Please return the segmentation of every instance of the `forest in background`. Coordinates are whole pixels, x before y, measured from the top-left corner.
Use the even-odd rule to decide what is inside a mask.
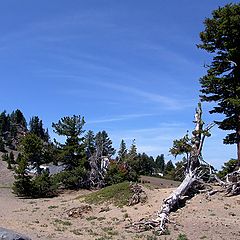
[[[4,153],[1,160],[8,162],[8,168],[15,172],[14,192],[20,196],[29,196],[34,197],[51,196],[57,194],[58,189],[100,188],[109,185],[126,181],[138,181],[140,175],[154,176],[161,177],[178,181],[182,181],[184,177],[184,171],[188,156],[191,150],[190,139],[188,135],[178,140],[174,140],[170,153],[175,157],[182,154],[185,156],[181,160],[174,165],[172,161],[165,162],[164,155],[160,153],[155,159],[145,153],[138,153],[136,144],[134,139],[129,149],[128,149],[124,140],[121,141],[118,151],[112,147],[112,141],[105,130],[95,133],[90,130],[85,133],[84,129],[85,119],[79,115],[68,116],[62,118],[56,123],[51,123],[55,133],[65,137],[65,143],[60,143],[55,139],[51,140],[49,134],[48,129],[45,129],[42,120],[37,116],[33,116],[30,120],[28,124],[22,112],[18,109],[10,113],[3,111],[0,115],[0,151]],[[231,159],[218,174],[222,177],[232,171],[237,166],[237,160]],[[47,165],[54,165],[62,170],[53,174],[48,169]]]

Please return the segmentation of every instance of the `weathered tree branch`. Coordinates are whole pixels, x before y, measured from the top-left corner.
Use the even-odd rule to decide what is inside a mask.
[[[202,112],[201,105],[199,102],[195,115],[195,128],[192,134],[191,143],[192,145],[190,154],[187,160],[187,167],[185,173],[185,177],[183,181],[180,185],[169,197],[164,200],[162,205],[160,211],[157,212],[157,218],[149,221],[142,220],[139,222],[133,224],[134,227],[138,229],[147,229],[158,228],[159,232],[162,233],[166,230],[166,225],[169,220],[170,213],[174,207],[178,205],[178,204],[181,199],[193,185],[194,182],[200,179],[202,174],[201,167],[202,154],[201,154],[204,141],[208,131],[215,125],[211,123],[204,131],[203,129]]]

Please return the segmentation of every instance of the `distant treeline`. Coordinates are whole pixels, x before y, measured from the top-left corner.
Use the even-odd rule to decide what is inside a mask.
[[[8,162],[8,169],[14,168],[16,180],[14,186],[15,192],[19,195],[37,196],[53,194],[58,187],[65,188],[86,188],[99,187],[128,180],[129,181],[136,181],[140,175],[155,175],[160,176],[164,175],[174,179],[174,171],[175,167],[171,161],[165,162],[163,153],[155,158],[144,153],[138,153],[136,144],[134,139],[129,149],[123,139],[117,152],[112,145],[112,141],[105,130],[95,133],[90,130],[86,132],[83,128],[85,123],[84,118],[79,115],[68,116],[61,118],[57,123],[52,123],[53,131],[60,136],[65,136],[65,143],[60,143],[55,139],[51,140],[49,136],[48,129],[44,129],[42,120],[37,116],[33,116],[30,120],[28,124],[22,112],[18,109],[9,114],[4,110],[0,115],[0,151],[5,152],[3,156],[3,160]],[[63,165],[65,170],[52,176],[46,171],[42,170],[42,165],[50,163],[59,164]],[[35,168],[37,174],[33,176],[28,168]],[[17,150],[18,155],[15,160],[13,153],[10,150]]]

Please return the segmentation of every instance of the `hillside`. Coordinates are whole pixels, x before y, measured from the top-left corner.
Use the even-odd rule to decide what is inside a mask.
[[[2,162],[2,157],[3,153],[1,151],[0,153],[0,187],[11,187],[13,182],[14,182],[14,178],[13,171],[12,171],[8,169],[7,168],[7,163],[3,161]]]
[[[80,239],[146,239],[159,239],[176,240],[180,233],[186,235],[189,240],[204,239],[230,239],[234,240],[239,239],[240,233],[238,224],[240,220],[240,201],[238,196],[229,198],[218,195],[213,196],[210,200],[206,199],[204,194],[197,195],[187,202],[186,206],[171,214],[168,234],[159,237],[155,235],[150,231],[141,233],[134,232],[133,229],[126,229],[125,226],[132,222],[137,221],[142,218],[154,218],[153,214],[158,210],[163,199],[168,196],[173,189],[169,188],[161,188],[157,189],[153,187],[144,188],[148,196],[148,201],[144,204],[139,204],[131,207],[127,206],[120,208],[108,203],[97,205],[91,204],[80,201],[79,196],[90,194],[92,191],[69,191],[62,194],[58,197],[47,199],[26,199],[16,198],[11,192],[10,188],[0,188],[0,206],[1,226],[26,234],[33,239],[56,239],[60,240],[67,239],[75,240]],[[74,218],[67,215],[68,210],[74,207],[85,206],[90,204],[89,210],[80,217]]]

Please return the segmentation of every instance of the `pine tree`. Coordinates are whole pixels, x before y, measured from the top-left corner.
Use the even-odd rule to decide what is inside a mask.
[[[171,160],[170,160],[166,163],[165,172],[164,171],[165,175],[168,175],[172,178],[174,178],[174,173],[175,167]]]
[[[42,139],[43,141],[48,142],[50,137],[49,138],[48,130],[45,130],[43,127],[42,119],[41,121],[38,116],[33,116],[30,120],[29,125],[29,129],[30,133],[32,133],[36,135]]]
[[[103,132],[99,132],[96,134],[95,141],[96,150],[98,150],[100,156],[103,157],[103,156],[106,157],[110,158],[115,154],[115,150],[112,145],[112,142],[108,135],[106,131],[101,131]]]
[[[16,163],[19,164],[22,158],[22,154],[20,153],[19,152],[16,160]]]
[[[5,138],[6,136],[6,132],[7,134],[10,130],[10,125],[11,123],[9,114],[6,113],[6,111],[3,111],[0,115],[0,136],[1,136]]]
[[[119,162],[124,162],[126,160],[127,154],[127,150],[125,141],[122,139],[120,145],[118,153],[118,158]]]
[[[1,136],[0,138],[0,152],[5,152],[5,145],[3,140]]]
[[[139,168],[139,174],[144,175],[152,175],[154,171],[155,164],[154,159],[153,157],[149,157],[146,153],[141,153],[143,154],[138,154],[139,166],[140,170]]]
[[[11,151],[9,155],[9,159],[10,163],[14,164],[15,162],[15,158],[13,152]]]
[[[137,147],[135,141],[135,139],[134,139],[128,153],[128,158],[134,160],[137,158]]]
[[[39,171],[40,170],[39,168],[40,164],[44,163],[44,145],[42,139],[40,138],[36,135],[32,133],[28,133],[25,137],[23,137],[21,141],[20,146],[21,153],[24,159],[32,164],[36,165]]]
[[[11,123],[16,125],[20,125],[25,131],[27,128],[27,123],[25,118],[22,112],[18,109],[17,110],[12,112],[10,116],[11,120]]]
[[[156,158],[156,166],[159,172],[160,171],[162,173],[163,173],[165,169],[165,165],[164,154],[161,154],[159,157],[159,154]]]
[[[127,163],[131,170],[135,172],[137,173],[135,174],[139,174],[141,168],[140,165],[140,161],[137,151],[137,147],[135,141],[135,139],[134,139],[131,145],[127,155]]]
[[[216,121],[220,129],[234,131],[225,137],[224,142],[226,144],[237,144],[238,163],[240,167],[240,87],[240,57],[239,59],[240,51],[240,3],[235,4],[229,4],[224,7],[220,7],[216,10],[212,12],[212,18],[207,18],[204,22],[205,27],[204,31],[200,33],[201,43],[197,46],[212,54],[213,58],[211,64],[207,66],[207,74],[200,79],[201,87],[201,98],[203,101],[214,102],[218,103],[209,113],[221,113],[225,115],[225,119],[221,121]]]
[[[78,116],[74,115],[71,117],[67,116],[62,118],[57,122],[59,123],[53,123],[52,126],[54,128],[54,132],[61,136],[65,136],[66,138],[65,144],[59,144],[64,163],[68,165],[68,169],[72,169],[80,165],[84,164],[86,160],[86,156],[84,148],[85,148],[83,141],[84,139],[81,135],[84,133],[83,126],[85,122],[83,117],[82,119],[80,115]]]
[[[86,153],[88,158],[93,155],[96,149],[95,146],[95,136],[93,131],[91,130],[90,130],[85,134],[84,138],[84,142]]]
[[[16,175],[14,176],[16,180],[15,181],[13,185],[13,192],[19,196],[31,196],[32,188],[33,186],[32,181],[32,177],[27,174],[26,171],[28,164],[27,160],[25,158],[21,158],[21,159],[19,162],[18,166],[15,170]]]
[[[173,141],[173,146],[169,151],[175,158],[179,155],[185,154],[187,159],[188,159],[190,153],[192,149],[191,140],[188,135],[187,133],[182,139],[181,137],[178,141],[177,139]]]

